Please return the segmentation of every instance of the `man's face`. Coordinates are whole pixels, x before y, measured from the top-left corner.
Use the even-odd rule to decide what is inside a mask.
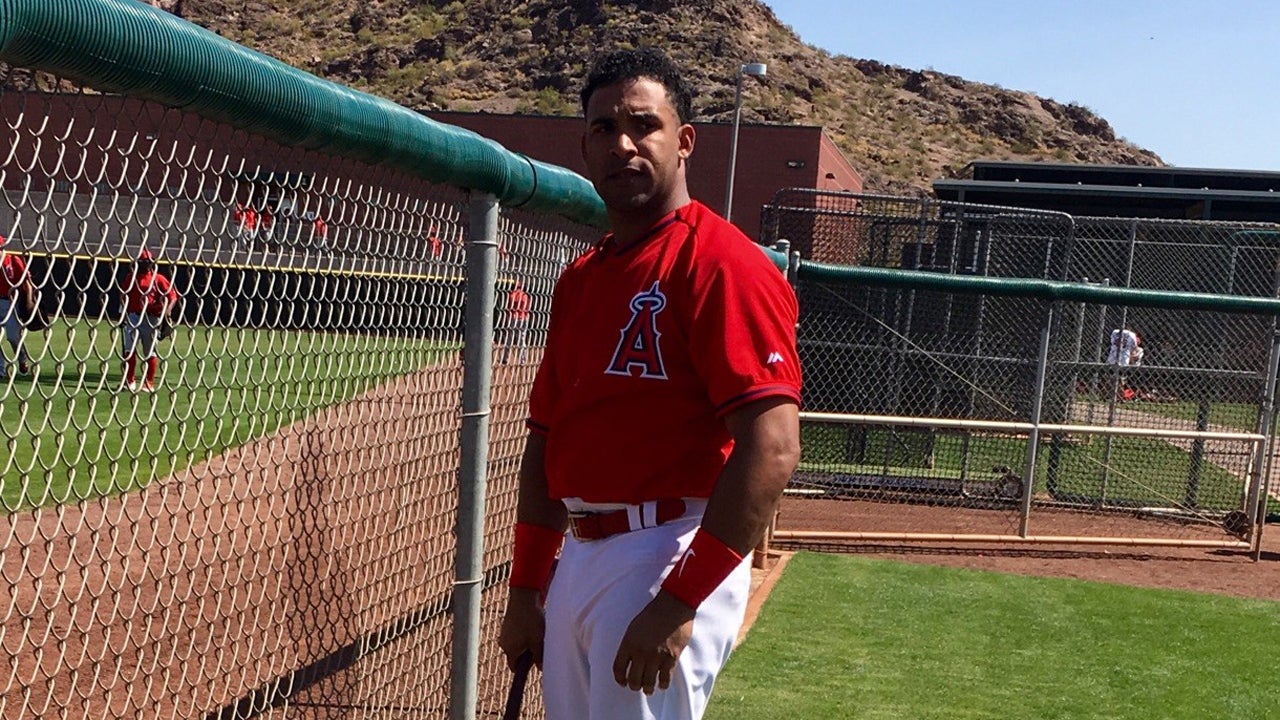
[[[663,85],[649,78],[637,78],[601,87],[591,95],[586,108],[587,129],[582,141],[582,150],[588,176],[610,211],[617,212],[665,209],[672,195],[684,192],[684,164],[694,148],[694,131],[691,125],[682,125]]]

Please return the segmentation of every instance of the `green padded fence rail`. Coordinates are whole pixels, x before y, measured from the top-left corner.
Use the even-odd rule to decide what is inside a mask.
[[[767,246],[762,245],[760,248],[773,264],[781,271],[785,273],[788,266],[788,261],[787,256],[783,253]]]
[[[125,94],[194,112],[285,144],[399,169],[425,180],[494,194],[502,205],[561,215],[576,222],[602,227],[608,223],[603,204],[589,182],[572,171],[515,154],[473,132],[434,121],[395,103],[327,81],[237,44],[186,21],[134,0],[0,0],[0,62],[50,72],[103,92]]]
[[[1280,315],[1280,299],[1216,294],[1124,288],[1060,281],[942,274],[933,272],[856,266],[850,267],[802,261],[797,271],[799,279],[833,282],[880,287],[1032,298],[1051,301],[1066,301],[1127,306],[1269,315]]]

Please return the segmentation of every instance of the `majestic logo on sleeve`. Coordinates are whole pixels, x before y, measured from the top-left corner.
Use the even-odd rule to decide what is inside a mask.
[[[627,326],[620,331],[620,339],[605,374],[634,376],[633,368],[640,368],[639,377],[651,379],[667,379],[659,344],[660,333],[657,329],[656,316],[666,306],[666,298],[659,289],[659,283],[655,281],[648,290],[637,294],[630,301],[632,316]]]

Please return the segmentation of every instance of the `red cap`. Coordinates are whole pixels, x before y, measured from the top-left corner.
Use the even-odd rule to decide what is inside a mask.
[[[4,247],[7,241],[5,237],[6,236],[0,235],[0,248]]]
[[[152,260],[153,256],[151,252],[147,249],[143,248],[140,252],[137,259],[140,260]]]

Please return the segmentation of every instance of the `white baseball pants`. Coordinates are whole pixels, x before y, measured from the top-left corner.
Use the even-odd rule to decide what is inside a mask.
[[[157,329],[160,319],[149,315],[130,312],[122,329],[122,358],[126,360],[137,352],[137,360],[147,360],[156,356],[157,346]]]
[[[3,326],[5,337],[15,353],[15,362],[24,363],[28,361],[28,357],[22,342],[22,335],[23,329],[18,316],[19,307],[17,302],[8,298],[0,298],[0,322]],[[0,353],[0,375],[6,368],[6,357]]]
[[[568,535],[548,594],[542,683],[547,720],[698,720],[704,713],[716,677],[728,658],[744,618],[750,587],[750,562],[747,558],[697,610],[691,642],[679,658],[669,688],[649,695],[616,684],[612,669],[620,641],[631,621],[657,593],[667,573],[688,546],[701,521],[700,512],[657,527],[631,531],[600,540],[581,542]]]

